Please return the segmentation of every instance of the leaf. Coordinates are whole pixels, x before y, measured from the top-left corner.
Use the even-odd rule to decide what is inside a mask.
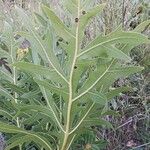
[[[94,1],[88,0],[83,0],[83,8],[84,8],[88,7],[91,3],[91,2],[95,2]],[[92,4],[93,4],[94,3],[92,3]]]
[[[10,61],[11,59],[9,53],[6,51],[1,49],[1,46],[0,49],[0,57],[2,57],[6,58],[4,57],[9,58]]]
[[[106,52],[108,56],[108,57],[113,58],[114,58],[126,61],[129,62],[127,61],[131,61],[131,58],[123,52],[114,46],[111,46],[107,45],[109,46],[104,46],[104,50],[106,47]]]
[[[98,104],[106,106],[104,105],[107,103],[107,99],[106,95],[105,95],[102,93],[95,91],[93,92],[88,92],[90,97],[92,98],[92,101]]]
[[[136,32],[143,32],[146,28],[147,27],[150,25],[150,20],[147,20],[143,22],[138,25],[133,31]]]
[[[22,94],[26,92],[26,90],[20,87],[9,82],[6,82],[5,85],[5,87],[9,88],[13,91],[19,94]]]
[[[136,27],[133,31],[136,32],[140,32],[140,33],[145,30],[146,27],[149,26],[150,22],[150,20],[147,20],[143,22]],[[122,51],[126,53],[127,55],[131,50],[132,49],[136,46],[138,45],[133,45],[129,43],[125,45],[124,45],[122,49]]]
[[[43,119],[44,117],[46,120],[46,116],[42,114],[37,112],[38,113],[33,114],[30,116],[29,117],[29,118],[24,119],[23,124],[29,125],[33,125],[35,122],[36,125],[39,124],[39,120]],[[47,121],[49,119],[47,116]],[[46,122],[45,121],[45,123],[46,123]]]
[[[49,150],[52,150],[51,144],[49,143],[47,139],[46,139],[40,135],[36,133],[30,132],[28,132],[24,130],[13,125],[9,125],[5,123],[1,122],[0,123],[0,130],[1,132],[10,133],[21,133],[25,135],[28,135],[28,138],[30,138],[30,140],[34,141],[34,142],[39,144],[45,148]],[[19,138],[18,140],[17,138],[17,141],[14,143],[18,143]],[[23,139],[26,141],[27,138]],[[21,142],[23,142],[22,140]]]
[[[85,35],[83,34],[88,22],[90,21],[92,17],[95,17],[98,13],[102,12],[102,11],[106,5],[105,3],[98,5],[93,8],[87,12],[86,13],[86,14],[81,16],[80,18],[79,31],[79,41],[81,41],[83,36]]]
[[[30,99],[34,98],[41,92],[40,89],[37,89],[37,90],[26,92],[19,97],[26,99]]]
[[[84,120],[83,123],[85,126],[103,126],[108,128],[112,128],[113,130],[113,127],[111,123],[103,119],[95,118],[88,118]]]
[[[23,111],[24,114],[25,112],[29,114],[31,113],[32,115],[32,112],[40,113],[46,116],[47,117],[48,117],[54,121],[55,121],[54,117],[51,110],[47,107],[46,106],[38,105],[27,105],[23,104],[25,105],[19,105],[18,103],[17,107],[19,110],[19,111],[16,116],[16,117],[20,115]]]
[[[80,127],[84,119],[86,119],[94,107],[95,105],[96,104],[92,102],[88,96],[85,100],[86,101],[82,101],[77,104],[79,105],[74,105],[77,107],[72,108],[71,119],[72,127],[73,127],[75,128],[71,131],[72,133],[76,131],[77,129],[78,131],[79,125]]]
[[[57,113],[56,108],[52,98],[52,96],[48,89],[47,89],[42,86],[40,86],[40,88],[46,101],[47,105],[50,109],[51,110],[55,120],[59,127],[60,127],[61,131],[65,132],[64,131],[64,130],[59,120],[58,115],[58,111]]]
[[[104,110],[103,112],[102,110],[101,116],[104,117],[108,115],[110,116],[121,117],[121,115],[119,114],[120,113],[115,110],[106,110],[108,111]]]
[[[13,79],[10,73],[9,75],[8,73],[6,70],[2,69],[0,69],[0,79],[10,81],[8,82],[13,82]]]
[[[6,150],[10,150],[15,147],[19,145],[23,145],[24,143],[29,142],[29,144],[32,140],[30,136],[28,135],[22,135],[21,137],[19,136],[18,135],[17,139],[11,140],[12,143],[8,145],[5,149]]]
[[[0,115],[7,118],[7,119],[12,120],[13,116],[8,112],[2,108],[0,108]]]
[[[35,82],[39,85],[42,86],[52,92],[52,93],[56,93],[60,95],[66,97],[64,98],[68,97],[68,93],[69,92],[65,91],[65,89],[57,86],[55,86],[51,84],[46,81],[42,80],[37,80],[39,79],[34,78]]]
[[[51,35],[49,35],[48,42],[43,40],[42,36],[41,38],[40,36],[35,29],[32,22],[31,21],[29,17],[29,16],[26,15],[23,10],[17,7],[16,6],[16,10],[20,18],[24,23],[25,28],[27,29],[30,34],[24,34],[27,35],[30,42],[31,42],[31,46],[34,51],[35,48],[35,52],[33,52],[37,55],[36,53],[38,52],[43,59],[43,60],[50,64],[57,73],[60,76],[67,82],[68,82],[63,73],[63,72],[62,68],[59,67],[57,62],[52,62],[52,60],[54,60],[53,58],[51,61],[50,57],[51,59],[51,55],[53,52],[52,53],[53,48],[50,52],[49,48],[53,47],[50,45],[48,45],[52,43],[50,42],[49,44],[49,41],[51,37]],[[21,19],[24,18],[24,20]]]
[[[14,97],[10,94],[9,95],[9,91],[8,91],[4,88],[1,86],[0,87],[0,95],[2,95],[11,100],[16,101]]]
[[[105,140],[99,139],[101,140],[99,140],[92,144],[92,149],[95,150],[102,150],[106,149],[108,142]]]
[[[111,69],[107,72],[114,74],[122,76],[128,76],[134,73],[142,71],[144,68],[145,67],[135,66],[128,66],[126,67],[120,67],[112,69]]]
[[[44,17],[39,14],[35,12],[34,14],[39,22],[45,27],[47,26],[47,22],[44,18]]]
[[[132,74],[142,71],[144,69],[143,67],[135,66],[130,66],[126,67],[119,67],[115,69],[110,69],[105,75],[104,77],[103,75],[103,79],[102,77],[98,85],[97,84],[97,88],[102,90],[104,93],[104,91],[108,91],[108,89],[112,84],[116,80],[119,78],[124,78]]]
[[[4,149],[9,150],[10,150],[15,147],[19,145],[23,145],[24,143],[28,143],[28,144],[32,142],[33,141],[39,146],[41,147],[42,146],[46,148],[48,147],[43,145],[46,145],[39,140],[37,139],[39,138],[33,138],[31,135],[17,134],[16,135],[12,137],[12,138],[7,141],[8,146]],[[49,135],[48,140],[47,140],[44,135],[45,134],[41,135],[41,133],[37,135],[43,138],[43,140],[47,141],[47,142],[52,149],[53,149],[53,147],[51,143],[50,144],[50,140],[52,142],[54,141]]]
[[[100,36],[98,37],[85,47],[82,51],[82,52],[79,53],[77,57],[81,57],[83,55],[87,55],[85,56],[92,57],[97,56],[98,53],[99,56],[105,52],[106,54],[105,50],[103,50],[105,46],[118,44],[121,43],[126,43],[126,44],[128,43],[134,46],[136,46],[140,44],[146,43],[150,43],[150,40],[145,36],[141,34],[135,32],[131,32],[115,31],[117,32],[112,32],[112,33],[106,36]],[[122,52],[124,52],[123,49]],[[94,56],[93,54],[94,52]],[[108,55],[108,52],[107,53]]]
[[[91,78],[88,78],[90,79],[86,81],[84,85],[81,89],[78,95],[79,96],[77,96],[72,100],[74,101],[80,98],[85,95],[97,85],[100,81],[107,73],[109,69],[110,69],[112,64],[111,63],[107,66],[108,65],[102,65],[98,66],[97,70],[92,72],[91,75],[90,73]]]
[[[65,84],[65,82],[60,78],[59,77],[59,76],[55,70],[54,69],[43,66],[37,65],[31,63],[23,62],[16,62],[18,63],[14,63],[13,66],[18,67],[16,68],[20,68],[19,69],[31,74],[33,77],[40,76],[41,76],[48,79],[52,80],[54,82],[58,82],[58,80],[61,84]]]
[[[47,53],[49,57],[49,58],[53,64],[50,64],[54,67],[52,68],[57,68],[56,73],[57,71],[58,70],[63,76],[64,74],[64,73],[61,67],[57,57],[56,55],[56,51],[55,48],[56,50],[54,43],[54,35],[50,32],[52,31],[49,31],[53,29],[49,28],[46,33],[44,39],[44,43],[46,50],[47,48]]]
[[[115,88],[106,93],[106,96],[108,100],[110,100],[114,97],[119,95],[120,93],[130,91],[133,89],[130,87],[126,87],[128,86],[124,87]]]
[[[55,32],[61,37],[67,41],[69,38],[74,38],[74,36],[71,32],[55,14],[51,9],[46,6],[43,5],[42,8],[45,13],[49,19],[50,19],[54,29],[55,29]]]
[[[1,132],[12,133],[26,133],[26,131],[13,125],[5,124],[7,123],[0,122],[0,130]]]
[[[4,25],[4,29],[5,37],[6,35],[8,39],[9,37],[9,39],[13,37],[10,36],[12,36],[13,30],[12,26],[7,22],[5,20]]]
[[[77,10],[76,12],[77,8],[77,5],[75,3],[74,4],[72,0],[64,0],[64,5],[65,7],[69,12],[75,16],[77,16]]]
[[[93,87],[97,87],[99,89],[102,87],[104,89],[106,88],[108,91],[108,87],[111,86],[111,85],[114,81],[120,77],[126,77],[132,74],[143,70],[145,68],[141,67],[135,67],[137,66],[124,67],[116,68],[113,70],[114,69],[110,69],[112,65],[111,63],[103,72],[102,70],[102,73],[97,76],[94,81],[92,79],[93,83],[89,82],[90,84],[86,86],[85,87],[83,91],[77,96],[72,100],[75,101],[77,100],[88,93]]]
[[[85,73],[89,70],[89,66],[92,65],[92,62],[80,61],[79,60],[75,67],[74,71],[73,82],[73,94],[75,97],[76,93],[80,92],[81,87],[84,86],[84,80],[86,80],[86,79],[88,76],[89,75]]]

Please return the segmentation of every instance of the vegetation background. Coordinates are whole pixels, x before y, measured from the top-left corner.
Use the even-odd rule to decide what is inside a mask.
[[[145,67],[145,70],[142,71],[142,73],[137,73],[125,79],[119,79],[114,83],[114,87],[118,87],[124,85],[130,85],[134,87],[134,91],[124,93],[119,96],[114,98],[113,101],[109,107],[119,112],[120,116],[111,117],[105,118],[109,121],[115,126],[115,131],[109,129],[94,127],[95,130],[98,136],[102,138],[109,143],[108,144],[106,150],[126,150],[130,149],[143,150],[150,150],[150,61],[150,45],[143,45],[137,47],[132,50],[131,55],[133,64],[139,64]],[[104,2],[106,2],[107,6],[102,15],[94,18],[86,30],[86,36],[85,43],[93,39],[100,33],[108,34],[121,24],[125,30],[130,30],[134,29],[137,25],[145,20],[150,19],[150,0],[95,0],[94,2],[89,0],[89,4],[93,5]],[[13,8],[15,4],[23,8],[28,14],[32,15],[32,11],[40,12],[40,6],[42,2],[53,7],[57,14],[64,22],[68,23],[69,17],[64,11],[63,4],[64,0],[0,0],[0,33],[3,29],[4,20],[8,21],[15,29],[19,30],[18,21],[13,13]],[[150,37],[150,27],[147,27],[143,33]],[[1,134],[0,140],[0,147],[2,142],[4,141],[3,137],[6,136]]]

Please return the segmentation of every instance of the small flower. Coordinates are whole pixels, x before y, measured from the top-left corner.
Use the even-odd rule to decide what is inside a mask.
[[[92,147],[92,145],[88,143],[88,144],[85,145],[85,149],[88,150],[90,150]]]

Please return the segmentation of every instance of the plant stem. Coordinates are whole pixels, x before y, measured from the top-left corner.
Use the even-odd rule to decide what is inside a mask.
[[[13,84],[16,85],[17,85],[17,71],[15,67],[13,67]],[[11,41],[10,51],[11,55],[12,63],[14,63],[15,62],[13,52],[12,39]],[[17,98],[18,96],[16,92],[14,92],[14,95],[15,103],[18,103]],[[20,128],[19,117],[17,117],[16,120],[17,127]],[[22,147],[19,143],[19,150],[22,150]]]
[[[17,71],[15,67],[13,69],[13,78],[14,80],[13,81],[14,85],[17,85]],[[15,103],[18,103],[17,98],[18,96],[16,92],[14,92]],[[19,117],[16,118],[17,127],[19,127],[20,129]],[[19,143],[19,150],[22,150],[22,147]],[[12,58],[12,60],[13,60],[13,59]],[[13,61],[13,63],[14,63],[14,62]]]
[[[77,22],[76,31],[76,36],[75,51],[74,56],[71,68],[69,82],[69,97],[68,106],[67,115],[66,128],[64,136],[64,139],[61,150],[66,150],[66,147],[68,150],[67,145],[69,145],[68,140],[70,133],[69,135],[70,126],[71,114],[72,106],[73,100],[72,102],[73,96],[73,89],[72,85],[73,86],[72,82],[73,78],[74,68],[77,58],[77,55],[79,47],[79,21]],[[80,0],[78,0],[78,15],[77,17],[79,20],[80,16]]]

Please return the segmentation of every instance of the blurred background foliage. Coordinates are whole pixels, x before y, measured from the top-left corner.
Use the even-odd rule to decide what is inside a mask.
[[[113,86],[115,87],[119,87],[123,85],[129,85],[135,88],[132,92],[127,92],[113,99],[112,103],[109,103],[108,107],[119,112],[121,116],[112,117],[108,116],[106,119],[115,125],[115,131],[111,130],[94,127],[95,135],[105,140],[100,144],[105,146],[101,149],[114,150],[130,150],[134,149],[139,150],[150,150],[150,60],[150,45],[144,45],[136,47],[132,50],[131,55],[133,64],[139,64],[145,67],[145,70],[141,73],[133,75],[126,79],[120,79],[115,82]],[[140,23],[145,20],[150,19],[150,0],[97,0],[93,1],[89,0],[89,5],[95,5],[98,3],[106,2],[107,6],[102,15],[94,18],[88,26],[86,30],[86,37],[84,41],[83,45],[90,41],[100,33],[103,34],[107,34],[116,29],[120,24],[126,30],[132,30]],[[41,12],[40,5],[43,3],[52,7],[55,11],[58,16],[69,26],[70,19],[69,18],[69,12],[63,7],[63,3],[65,3],[65,0],[0,0],[0,46],[4,48],[5,46],[2,41],[1,36],[3,29],[3,23],[8,22],[13,28],[15,32],[20,31],[22,27],[20,22],[18,22],[16,14],[14,13],[14,9],[15,5],[22,7],[23,9],[35,19],[32,12]],[[89,142],[93,140],[93,136],[90,132],[84,134],[81,138],[76,144],[79,145],[84,145],[78,148],[88,150],[90,147]],[[142,32],[150,37],[150,25]],[[38,31],[38,26],[35,25]],[[5,139],[0,138],[1,141]],[[32,145],[29,149],[33,148]]]

